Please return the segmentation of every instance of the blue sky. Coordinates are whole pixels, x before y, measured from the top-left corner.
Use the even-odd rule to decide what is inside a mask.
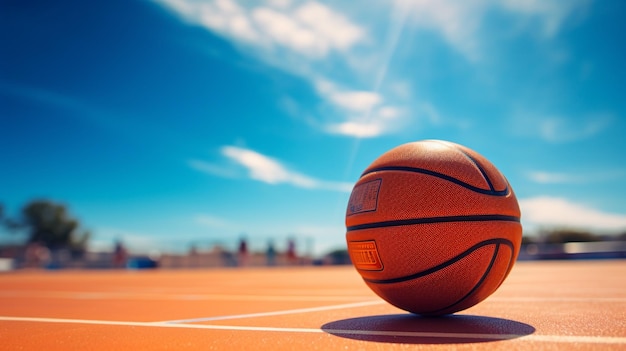
[[[272,237],[281,246],[288,236],[296,236],[301,251],[323,252],[344,245],[344,214],[351,187],[363,169],[382,153],[399,144],[422,139],[445,139],[465,145],[485,155],[507,176],[521,203],[523,224],[528,235],[543,227],[560,226],[587,228],[606,233],[626,231],[626,120],[626,47],[619,34],[626,32],[622,1],[523,1],[519,0],[322,2],[285,0],[235,2],[231,0],[64,1],[2,1],[0,83],[0,200],[12,216],[31,199],[46,198],[64,203],[91,233],[93,248],[107,248],[120,237],[135,251],[184,250],[193,242],[208,246],[216,241],[233,246],[242,234],[260,249]],[[16,237],[4,232],[5,241]]]

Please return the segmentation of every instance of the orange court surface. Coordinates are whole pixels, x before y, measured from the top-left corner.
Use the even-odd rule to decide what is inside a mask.
[[[480,304],[451,316],[432,318],[415,316],[391,306],[372,293],[352,266],[326,267],[239,268],[198,270],[106,271],[14,271],[0,274],[0,350],[350,350],[448,349],[471,350],[626,350],[626,260],[600,260],[596,261],[546,261],[518,262],[500,289]]]

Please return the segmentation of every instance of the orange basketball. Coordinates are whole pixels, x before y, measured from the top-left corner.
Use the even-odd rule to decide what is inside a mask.
[[[485,158],[469,148],[446,141],[428,140],[405,144],[388,151],[377,159],[365,170],[352,190],[346,214],[347,242],[350,258],[367,285],[378,295],[396,307],[421,315],[444,315],[466,309],[484,300],[500,286],[512,268],[518,254],[521,242],[520,210],[514,192],[505,177]]]

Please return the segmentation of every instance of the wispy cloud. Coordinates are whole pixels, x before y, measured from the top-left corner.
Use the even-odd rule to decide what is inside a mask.
[[[396,0],[396,5],[404,9],[410,14],[409,23],[414,27],[433,31],[437,33],[451,46],[471,61],[479,60],[482,54],[480,30],[488,11],[493,10],[502,11],[514,16],[513,19],[528,24],[528,28],[540,28],[542,37],[549,38],[557,34],[566,19],[578,10],[585,8],[589,1],[583,0],[570,1],[546,0],[470,0],[466,1],[444,0]]]
[[[557,1],[481,0],[456,1],[452,0],[394,0],[389,3],[372,2],[355,11],[349,13],[335,3],[303,0],[277,0],[262,2],[239,2],[232,0],[156,0],[184,20],[221,35],[243,51],[263,62],[308,80],[322,100],[317,112],[309,106],[303,116],[294,116],[324,133],[358,138],[371,138],[403,131],[408,124],[418,121],[432,124],[432,116],[442,119],[438,106],[413,93],[397,94],[395,87],[402,86],[406,75],[406,63],[393,62],[395,52],[406,26],[414,30],[434,32],[449,46],[471,62],[480,62],[482,55],[489,55],[482,42],[485,38],[485,18],[490,11],[505,13],[509,19],[525,30],[540,30],[543,38],[549,38],[559,32],[566,20],[579,10],[586,7],[586,0]],[[562,134],[555,133],[548,122],[540,130],[544,138],[559,139]],[[285,112],[296,113],[299,109],[291,102]],[[287,96],[277,96],[280,101],[295,101]],[[416,42],[414,50],[419,52],[421,43]],[[592,125],[585,133],[594,132]],[[424,111],[423,106],[430,106],[429,111]]]
[[[409,23],[414,27],[435,31],[441,35],[447,43],[472,61],[479,57],[479,50],[477,46],[478,37],[477,32],[482,17],[488,5],[487,1],[459,1],[421,0],[417,1],[403,0],[398,0],[396,3],[410,14],[409,19]]]
[[[382,97],[377,93],[369,91],[336,91],[328,94],[329,100],[339,107],[350,111],[359,112],[365,112],[370,110],[381,103]]]
[[[586,180],[578,175],[567,174],[565,173],[548,172],[540,171],[532,171],[527,173],[529,179],[537,183],[546,184],[576,183],[584,182],[582,181]]]
[[[340,13],[333,10],[327,6],[314,1],[292,6],[290,1],[277,2],[273,1],[260,5],[256,3],[252,6],[239,4],[235,1],[229,0],[203,1],[181,0],[159,0],[163,3],[181,15],[185,20],[198,24],[232,39],[263,50],[284,49],[311,59],[320,59],[335,51],[339,52],[348,50],[365,38],[366,34],[365,30]]]
[[[578,172],[575,174],[558,172],[536,171],[530,171],[526,173],[529,179],[537,183],[544,184],[579,184],[586,183],[601,182],[623,178],[626,176],[626,171],[621,171],[610,171],[590,173],[584,173],[582,174]]]
[[[539,134],[541,138],[547,141],[556,143],[573,141],[585,139],[594,136],[608,128],[612,122],[612,118],[607,115],[594,115],[577,122],[560,117],[554,117],[546,118],[538,124],[539,130]]]
[[[233,223],[229,222],[229,221],[219,217],[213,215],[205,214],[198,214],[194,216],[194,222],[204,227],[213,228],[220,228],[220,229],[233,227]]]
[[[326,59],[350,61],[347,57],[351,55],[351,50],[368,40],[367,30],[343,14],[322,3],[314,1],[301,2],[281,1],[273,1],[264,3],[240,4],[231,0],[200,1],[184,0],[159,0],[164,4],[187,21],[202,26],[227,38],[243,49],[265,62],[296,75],[309,79],[315,84],[316,77],[322,75],[333,76],[333,71],[325,68],[320,59]],[[379,94],[367,91],[343,90],[336,90],[332,92],[324,91],[320,94],[328,103],[340,109],[363,113],[368,107],[379,103],[382,98]],[[350,135],[354,128],[328,126],[327,118],[317,118],[315,125],[325,132]],[[368,135],[379,135],[378,130],[369,129]],[[336,123],[346,122],[342,120]]]
[[[396,80],[385,82],[390,87],[385,89],[381,86],[402,29],[394,27],[390,37],[376,38],[377,33],[371,23],[388,20],[377,12],[375,18],[364,17],[362,12],[359,19],[335,9],[332,4],[325,4],[315,1],[272,1],[261,3],[239,3],[232,0],[157,0],[185,20],[221,35],[230,40],[244,51],[273,66],[309,80],[321,98],[322,104],[316,113],[307,108],[306,117],[298,116],[309,124],[326,133],[360,138],[375,137],[401,130],[406,123],[407,107],[403,107],[399,100],[415,99],[409,95],[399,99],[394,89],[402,84]],[[295,113],[299,109],[291,102],[286,112]],[[283,101],[295,101],[287,97],[278,97]]]
[[[357,46],[374,42],[381,38],[374,38],[373,28],[389,18],[380,14],[384,9],[390,17],[397,22],[399,16],[407,17],[409,25],[415,28],[437,32],[450,45],[469,58],[474,58],[479,54],[480,30],[486,15],[491,9],[514,15],[512,19],[527,23],[528,28],[538,28],[546,38],[557,34],[565,21],[575,13],[587,7],[589,0],[573,0],[564,2],[557,0],[478,0],[459,1],[451,0],[395,0],[390,4],[369,3],[369,9],[347,14],[319,1],[267,1],[263,3],[238,2],[233,0],[155,0],[171,9],[185,20],[205,27],[239,42],[265,50],[279,47],[315,59],[323,58],[333,52],[346,53]]]
[[[527,137],[538,138],[547,142],[556,144],[574,142],[587,139],[596,136],[605,131],[615,122],[613,115],[606,113],[594,113],[581,116],[571,116],[567,117],[546,115],[529,113],[518,113],[513,116],[513,128],[516,134]]]
[[[318,79],[315,85],[319,94],[327,100],[330,105],[339,111],[339,115],[343,116],[342,120],[338,121],[328,121],[324,124],[323,129],[332,134],[338,134],[362,138],[376,137],[396,130],[406,121],[406,117],[401,108],[391,105],[385,103],[385,98],[379,93],[372,91],[362,91],[341,89],[331,82],[323,79]]]
[[[352,183],[321,180],[292,170],[285,166],[278,160],[253,150],[234,146],[223,146],[220,150],[221,154],[236,165],[244,169],[248,178],[265,183],[274,185],[283,184],[288,184],[296,187],[308,189],[318,189],[345,192],[350,192],[352,188]],[[191,168],[212,175],[229,178],[233,178],[236,171],[231,164],[222,164],[220,165],[198,160],[191,160],[188,163]]]
[[[278,161],[255,151],[233,146],[224,146],[221,150],[222,154],[239,164],[247,169],[249,177],[256,180],[270,184],[286,183],[300,187],[307,188],[314,188],[317,182],[312,178],[289,170]]]
[[[527,18],[534,19],[540,23],[538,27],[541,31],[541,34],[548,38],[554,36],[559,30],[568,17],[572,16],[577,12],[585,9],[591,1],[585,0],[574,0],[565,2],[557,0],[506,0],[502,1],[495,1],[508,11],[521,15]]]
[[[579,204],[563,198],[551,197],[535,197],[520,200],[520,205],[522,213],[522,219],[525,226],[534,227],[575,227],[588,229],[616,231],[626,229],[626,214],[607,213],[590,207],[583,204]]]

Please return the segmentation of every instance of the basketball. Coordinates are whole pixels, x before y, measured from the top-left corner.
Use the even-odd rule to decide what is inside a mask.
[[[522,234],[519,206],[513,190],[506,179],[491,162],[473,150],[451,142],[436,140],[426,140],[401,145],[386,152],[367,167],[353,188],[346,211],[347,245],[351,261],[367,285],[380,297],[396,307],[416,314],[432,316],[451,314],[468,308],[484,300],[501,285],[511,270],[519,252]]]

